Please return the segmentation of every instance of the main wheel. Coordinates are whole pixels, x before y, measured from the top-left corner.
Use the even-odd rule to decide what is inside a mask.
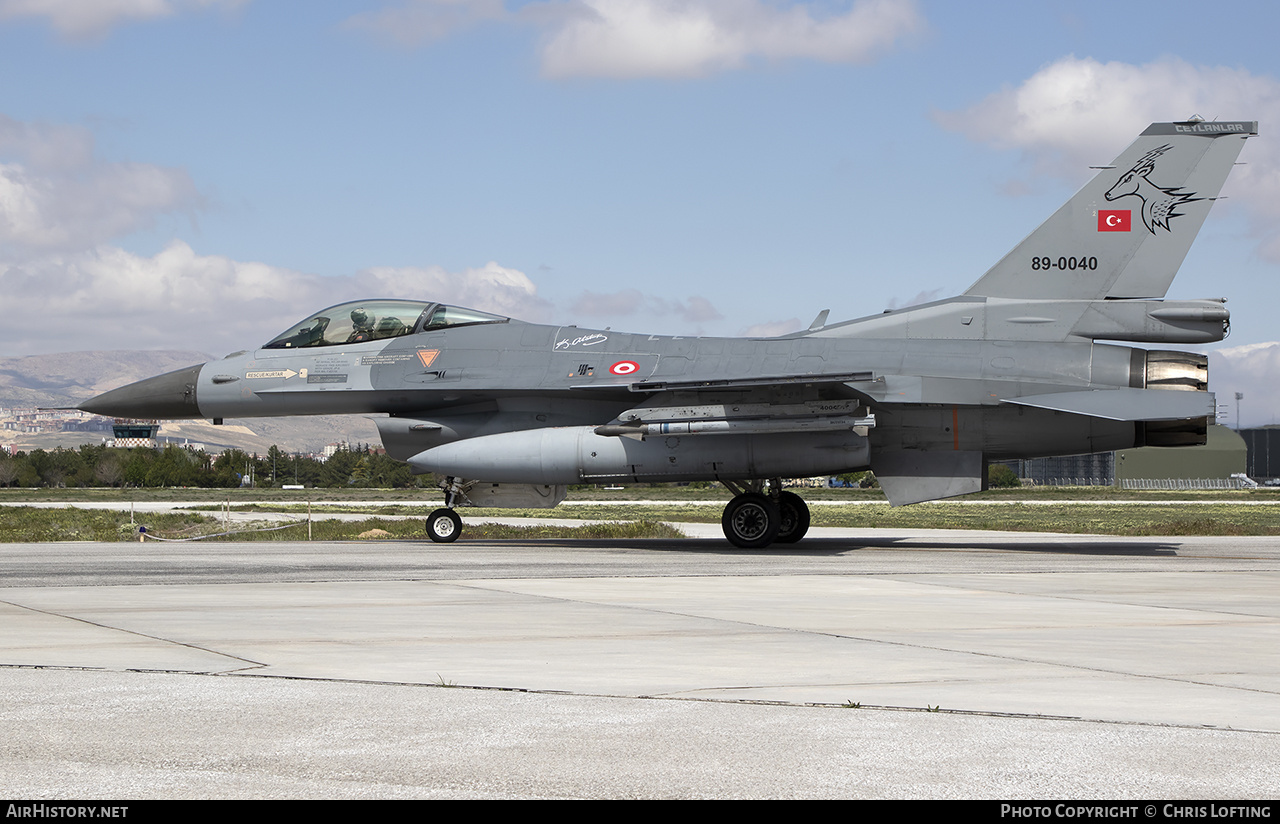
[[[727,539],[737,547],[747,549],[764,547],[773,542],[777,536],[781,522],[778,507],[763,495],[756,493],[744,493],[733,498],[725,508],[722,517],[722,528]]]
[[[431,513],[426,522],[426,531],[433,542],[454,542],[462,532],[462,523],[460,518],[452,509],[440,508]]]
[[[780,526],[776,541],[783,543],[793,543],[802,539],[810,526],[810,512],[803,499],[794,492],[782,491],[779,498]]]

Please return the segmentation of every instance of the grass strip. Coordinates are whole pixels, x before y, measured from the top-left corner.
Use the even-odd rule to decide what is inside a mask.
[[[173,540],[189,539],[215,535],[226,531],[221,517],[187,513],[148,513],[136,516],[132,524],[128,512],[71,508],[0,507],[0,542],[99,541],[137,541],[139,526],[145,526],[152,536]],[[468,524],[462,539],[510,539],[557,538],[561,539],[682,538],[684,534],[667,524],[645,519],[629,519],[621,522],[584,524],[580,526],[511,526],[496,524]],[[372,517],[357,521],[326,519],[312,521],[312,539],[325,541],[395,539],[426,539],[423,521]],[[282,525],[274,520],[232,524],[235,534],[206,539],[225,541],[297,541],[306,539],[306,526],[304,522],[288,529],[257,531]]]

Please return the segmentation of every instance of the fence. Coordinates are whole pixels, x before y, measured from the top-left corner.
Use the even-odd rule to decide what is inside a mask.
[[[1047,486],[1051,487],[1058,486],[1070,487],[1081,486],[1114,486],[1114,480],[1106,477],[1052,477],[1030,478],[1019,478],[1023,487],[1039,486]]]
[[[1121,489],[1132,490],[1212,490],[1243,489],[1246,485],[1243,480],[1238,478],[1215,478],[1211,479],[1121,479]]]

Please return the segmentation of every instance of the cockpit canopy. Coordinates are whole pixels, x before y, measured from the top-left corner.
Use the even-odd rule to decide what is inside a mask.
[[[416,301],[396,300],[371,300],[340,304],[314,314],[267,343],[263,348],[274,349],[331,346],[392,338],[424,331],[464,325],[508,322],[509,318],[460,307]]]

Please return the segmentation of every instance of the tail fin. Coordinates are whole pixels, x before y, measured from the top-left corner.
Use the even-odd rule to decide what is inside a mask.
[[[966,291],[966,295],[1022,299],[1160,298],[1165,295],[1248,136],[1257,135],[1257,122],[1201,122],[1153,123],[1116,159]]]

